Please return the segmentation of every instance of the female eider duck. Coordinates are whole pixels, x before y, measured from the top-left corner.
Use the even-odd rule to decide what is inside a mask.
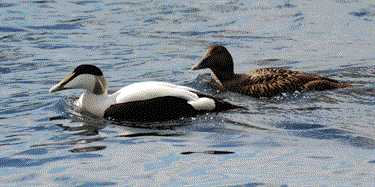
[[[208,68],[212,71],[212,78],[211,83],[214,88],[225,91],[225,90],[229,91],[236,92],[254,97],[270,97],[278,95],[282,93],[306,90],[306,91],[313,90],[322,90],[338,88],[350,87],[352,86],[332,79],[304,72],[273,68],[269,68],[261,69],[241,74],[235,74],[233,68],[233,60],[231,55],[225,47],[218,45],[214,45],[209,47],[204,59],[193,67],[192,70],[196,70]]]
[[[97,116],[117,121],[136,121],[143,122],[162,121],[176,119],[183,117],[189,117],[201,113],[221,111],[236,108],[236,106],[220,100],[210,95],[188,87],[162,82],[145,82],[135,83],[124,87],[118,91],[110,95],[107,94],[107,83],[101,70],[97,67],[93,65],[80,65],[71,74],[49,90],[50,93],[67,89],[84,89],[85,91],[75,103],[81,111],[86,111]]]

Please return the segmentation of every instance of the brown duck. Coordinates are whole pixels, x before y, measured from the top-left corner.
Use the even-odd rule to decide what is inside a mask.
[[[260,69],[246,73],[239,74],[235,74],[233,68],[233,60],[231,55],[225,47],[218,45],[214,45],[209,47],[205,57],[201,62],[195,65],[191,70],[195,70],[208,68],[212,70],[212,78],[211,83],[213,87],[220,90],[236,92],[254,97],[270,97],[284,93],[297,91],[324,90],[338,88],[351,87],[351,85],[339,82],[335,80],[325,77],[304,72],[275,68],[268,68]]]

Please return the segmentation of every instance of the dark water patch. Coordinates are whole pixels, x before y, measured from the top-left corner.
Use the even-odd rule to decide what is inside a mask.
[[[58,182],[62,181],[66,181],[71,180],[71,178],[67,176],[62,176],[55,178],[54,182],[55,181],[59,181]]]
[[[222,27],[229,26],[237,22],[235,21],[231,21],[229,22],[221,23],[213,25],[215,27]]]
[[[17,138],[15,137],[9,138],[5,137],[3,137],[7,139],[1,140],[0,139],[0,143],[15,142],[21,140],[21,138]]]
[[[158,78],[162,81],[163,80],[159,78],[161,77],[163,77],[164,80],[167,77],[174,75],[181,75],[185,72],[178,71],[168,70],[161,70],[159,71],[155,71],[147,72],[141,75],[137,76],[137,78],[143,79],[147,78],[145,79],[153,78],[154,81],[157,77]]]
[[[313,129],[322,128],[326,127],[326,126],[318,124],[301,123],[283,123],[275,125],[279,128],[280,128],[288,130],[304,130]]]
[[[283,67],[283,69],[290,69],[292,66],[301,63],[298,61],[294,61],[283,59],[261,59],[263,60],[258,60],[251,62],[247,63],[245,63],[250,65],[255,64],[259,66],[275,67]],[[286,66],[288,67],[285,67]]]
[[[4,136],[4,138],[11,138],[21,136],[28,136],[28,134],[14,134],[10,135]]]
[[[98,127],[95,125],[84,125],[88,123],[84,123],[79,126],[75,127],[66,126],[62,124],[57,124],[55,125],[60,127],[65,131],[81,131],[73,134],[74,135],[90,136],[94,136],[99,134],[99,130],[105,127]]]
[[[317,139],[324,139],[328,140],[345,138],[347,134],[347,132],[342,130],[336,129],[320,129],[316,130],[312,130],[298,131],[290,132],[296,136],[305,137]]]
[[[18,142],[14,143],[0,143],[0,147],[3,146],[15,145],[27,143],[25,142]]]
[[[246,144],[244,142],[240,141],[225,141],[223,142],[218,143],[220,144],[211,145],[210,147],[226,148],[239,147],[245,146]]]
[[[371,139],[363,137],[358,136],[356,137],[350,135],[343,139],[338,140],[342,143],[355,147],[366,149],[375,149],[375,141]]]
[[[134,133],[122,135],[115,136],[118,137],[136,137],[149,136],[153,136],[168,137],[172,137],[181,136],[185,135],[185,133],[179,132],[172,133],[164,132],[143,132],[139,133]]]
[[[51,50],[52,49],[60,49],[67,48],[71,48],[74,46],[63,44],[57,44],[41,43],[37,43],[37,44],[36,48],[45,49]]]
[[[187,36],[198,36],[212,34],[218,33],[220,31],[183,31],[181,32],[169,32],[170,35],[174,35]]]
[[[33,173],[31,174],[27,174],[12,180],[14,182],[23,182],[30,181],[37,177],[39,175],[34,173]]]
[[[73,140],[61,142],[48,143],[42,144],[37,144],[29,146],[31,147],[36,147],[49,146],[53,146],[60,145],[58,146],[73,145],[81,144],[85,143],[86,144],[98,141],[101,141],[106,139],[109,137],[98,137],[94,138],[89,138]],[[52,140],[54,140],[53,138]]]
[[[96,123],[90,123],[84,122],[86,123],[83,123],[78,126],[71,126],[60,124],[56,124],[56,126],[62,127],[63,131],[82,131],[80,132],[72,134],[74,135],[92,136],[98,135],[100,130],[104,128],[105,128],[106,124]]]
[[[87,146],[89,147],[84,147],[71,149],[68,151],[75,153],[90,152],[102,150],[106,148],[106,146]]]
[[[84,18],[74,18],[76,19],[64,20],[59,22],[65,23],[69,23],[78,22],[86,19]]]
[[[278,5],[275,7],[281,9],[286,8],[296,8],[297,6],[298,5],[294,5],[289,2],[289,0],[287,0],[283,3],[285,4],[279,5]]]
[[[3,74],[10,73],[11,71],[12,73],[11,68],[1,68],[0,66],[0,73]],[[1,61],[1,57],[0,55],[0,59]]]
[[[179,144],[175,144],[172,146],[183,147],[187,145],[184,145],[180,144],[186,142],[188,141],[186,140],[179,140],[167,138],[161,139],[162,142],[173,143],[179,143]]]
[[[72,30],[79,29],[83,27],[83,24],[78,22],[79,23],[68,24],[70,23],[58,24],[53,25],[39,26],[28,26],[25,28],[28,28],[38,30]],[[1,27],[0,30],[1,32]]]
[[[357,3],[362,1],[360,0],[332,0],[338,3],[343,3],[341,4],[348,3]]]
[[[181,11],[179,12],[186,13],[196,13],[200,12],[200,9],[198,8],[193,7],[195,8],[192,7],[186,7],[186,9],[179,10]]]
[[[56,3],[56,1],[52,0],[36,0],[38,1],[34,1],[33,3],[40,4],[52,3]]]
[[[118,184],[114,182],[86,182],[80,185],[75,186],[78,187],[86,187],[91,186],[89,187],[102,186],[113,186]]]
[[[371,160],[373,161],[369,161],[368,163],[375,164],[375,160]]]
[[[278,36],[257,36],[251,35],[254,33],[249,33],[245,32],[237,35],[235,34],[229,34],[229,33],[226,35],[218,34],[211,37],[217,38],[221,38],[238,39],[242,39],[259,40],[266,40],[274,42],[282,40],[285,41],[290,40],[294,40],[296,39],[286,37]],[[218,33],[222,31],[216,31]]]
[[[43,155],[48,153],[48,149],[46,148],[31,148],[33,149],[26,150],[19,153],[14,154],[16,155]]]
[[[49,124],[39,124],[35,126],[32,126],[24,128],[18,128],[14,131],[15,133],[17,132],[26,133],[24,132],[39,133],[43,133],[53,131],[57,130],[56,129],[55,127]]]
[[[26,30],[16,28],[8,27],[1,27],[0,25],[0,32],[25,32]]]
[[[238,126],[242,126],[248,128],[260,130],[271,130],[263,127],[260,127],[246,123],[242,122],[235,121],[231,119],[223,119],[224,122],[233,124]]]
[[[26,97],[30,96],[30,93],[28,92],[24,92],[26,91],[22,92],[16,93],[10,95],[11,98],[19,98]]]
[[[327,156],[307,156],[307,158],[317,159],[322,160],[331,159],[335,157]]]
[[[0,140],[0,147],[3,146],[13,145],[22,144],[26,142],[19,142],[23,139],[17,136],[22,136],[26,134],[20,134],[18,135],[12,135],[4,136],[4,139]]]
[[[16,6],[16,4],[14,3],[0,3],[0,8],[7,8]]]
[[[38,101],[36,102],[24,103],[19,106],[12,107],[4,110],[0,110],[0,115],[6,115],[20,113],[27,111],[29,111],[38,109],[48,106],[46,105],[49,105],[44,102]]]
[[[169,21],[169,19],[162,18],[158,17],[151,17],[153,18],[148,18],[143,21],[143,22],[148,23],[156,24],[156,23]]]
[[[279,147],[283,146],[279,143],[269,138],[266,138],[266,139],[258,141],[252,142],[251,145],[256,146],[261,148],[270,147]]]
[[[38,159],[24,158],[18,158],[4,157],[0,158],[0,167],[17,167],[15,168],[30,167],[44,165],[51,162],[55,162],[57,161],[70,159],[89,158],[95,158],[102,157],[102,155],[96,154],[82,154],[80,155],[74,156],[76,155],[62,156],[47,158]]]
[[[8,39],[13,38],[14,38],[15,35],[8,35],[0,37],[0,41],[6,39],[10,38]]]
[[[99,134],[99,131],[97,130],[87,130],[80,132],[72,134],[75,135],[90,136],[94,136]]]
[[[349,13],[349,15],[351,15],[357,17],[363,17],[367,16],[365,17],[369,16],[374,17],[375,15],[375,10],[369,9],[360,9],[360,10]]]
[[[48,118],[48,121],[62,120],[69,119],[67,116],[63,115],[58,115],[60,116],[55,116]]]
[[[335,129],[315,129],[311,130],[293,131],[291,131],[291,134],[301,137],[313,138],[314,139],[334,140],[346,145],[364,149],[375,149],[375,141],[371,139],[363,137],[350,135],[352,134],[351,133],[343,130]]]
[[[242,184],[230,186],[227,187],[253,187],[266,186],[266,183],[257,182],[253,182],[251,183]],[[286,185],[282,185],[279,187],[287,187]],[[270,186],[274,186],[276,187],[276,185],[272,185]]]
[[[175,127],[184,126],[191,124],[193,117],[189,117],[187,118],[183,117],[181,118],[176,120],[172,120],[159,122],[139,122],[123,121],[119,122],[115,121],[107,121],[112,124],[118,125],[135,128],[146,129],[166,130],[173,130]]]
[[[208,150],[206,151],[191,151],[181,152],[180,154],[184,155],[195,154],[199,153],[204,154],[212,154],[216,155],[227,154],[233,154],[236,152],[229,151],[213,150]]]
[[[211,7],[210,10],[218,12],[226,13],[235,12],[239,10],[241,8],[237,5],[231,4],[233,5],[220,5]]]
[[[84,5],[88,4],[97,3],[101,1],[97,1],[91,0],[92,1],[88,0],[83,0],[85,1],[80,1],[72,2],[72,1],[70,2],[78,5]]]

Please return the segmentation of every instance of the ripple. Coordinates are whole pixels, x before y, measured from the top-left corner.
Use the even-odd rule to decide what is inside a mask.
[[[119,137],[138,137],[149,136],[153,136],[170,137],[181,136],[185,135],[185,133],[179,132],[142,132],[140,133],[133,133],[121,135],[116,136]]]
[[[96,3],[99,3],[101,1],[90,0],[87,0],[83,1],[79,1],[71,2],[78,5],[84,5]]]
[[[15,154],[16,155],[43,155],[48,154],[48,152],[47,148],[35,148],[31,149],[23,151],[20,152]]]
[[[0,32],[24,32],[27,30],[17,28],[9,27],[0,27]]]
[[[277,127],[280,128],[286,129],[289,130],[306,130],[311,129],[322,128],[326,127],[326,126],[318,124],[312,124],[298,123],[292,124],[294,123],[281,123],[283,124],[278,124]]]
[[[102,150],[106,148],[106,146],[86,146],[88,147],[84,147],[71,149],[68,151],[75,153],[91,152],[96,151]]]
[[[0,3],[0,8],[5,8],[17,6],[17,4],[13,3]]]
[[[206,154],[222,155],[223,154],[233,154],[236,152],[229,151],[213,150],[210,150],[206,151],[191,151],[181,152],[180,154],[184,155],[195,154],[199,153]]]
[[[83,24],[81,23],[71,23],[73,24],[67,23],[65,23],[63,24],[48,25],[42,26],[29,26],[25,27],[28,28],[38,30],[72,30],[79,29],[83,27]],[[1,27],[0,30],[1,32]]]
[[[370,17],[375,17],[375,7],[371,7],[373,8],[362,9],[352,12],[349,13],[349,15],[350,15],[361,18]],[[372,20],[368,20],[366,21],[370,21]]]
[[[18,158],[4,157],[0,158],[0,167],[24,167],[28,167],[44,165],[50,162],[55,162],[61,160],[87,158],[95,158],[102,157],[102,155],[94,154],[83,154],[76,156],[72,155],[68,156],[61,156],[46,158],[37,159],[25,158]]]

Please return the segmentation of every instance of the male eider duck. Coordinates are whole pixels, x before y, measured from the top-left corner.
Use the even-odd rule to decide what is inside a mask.
[[[265,68],[241,74],[235,74],[233,68],[233,60],[231,55],[225,47],[218,45],[214,45],[209,47],[204,59],[193,67],[192,70],[196,70],[208,68],[212,71],[212,78],[211,83],[214,88],[225,91],[225,90],[229,91],[236,92],[254,97],[270,97],[278,95],[282,93],[306,90],[306,91],[313,90],[324,90],[338,88],[350,87],[352,86],[332,79],[304,72],[275,68]]]
[[[220,111],[236,108],[235,106],[220,100],[210,95],[188,87],[162,82],[145,82],[135,83],[124,87],[118,91],[110,95],[107,94],[107,83],[101,70],[97,67],[93,65],[79,65],[71,74],[49,90],[50,93],[67,89],[84,89],[85,91],[76,102],[75,104],[80,110],[85,111],[98,116],[117,121],[135,121],[144,122],[161,121],[177,119],[183,117],[189,117],[201,113]]]

